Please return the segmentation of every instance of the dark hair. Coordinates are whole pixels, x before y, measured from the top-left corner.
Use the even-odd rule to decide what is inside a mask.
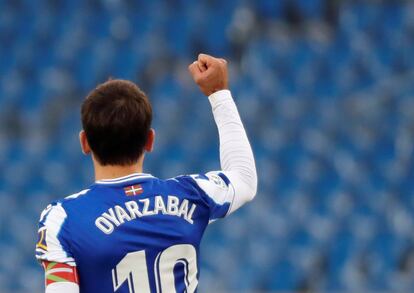
[[[98,86],[90,93],[84,101],[81,108],[81,115],[82,125],[85,132],[90,147],[95,157],[101,165],[129,165],[135,163],[144,151],[151,125],[152,117],[152,107],[145,93],[139,89],[139,87],[132,82],[124,80],[110,80]]]

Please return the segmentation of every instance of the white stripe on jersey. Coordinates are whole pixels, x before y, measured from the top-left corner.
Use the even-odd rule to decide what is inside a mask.
[[[152,175],[143,173],[136,173],[117,178],[111,179],[104,179],[96,181],[96,183],[101,184],[113,184],[126,182],[131,180],[147,178],[154,178]]]
[[[67,199],[74,199],[78,197],[87,193],[90,189],[86,189],[84,190],[83,190],[77,193],[70,195],[64,198]]]
[[[56,205],[48,208],[49,213],[46,215],[44,215],[46,218],[43,226],[47,227],[46,234],[46,240],[47,252],[37,256],[38,260],[44,260],[58,262],[62,263],[66,263],[73,266],[75,265],[75,260],[66,253],[59,240],[57,237],[65,220],[67,215],[60,202]]]

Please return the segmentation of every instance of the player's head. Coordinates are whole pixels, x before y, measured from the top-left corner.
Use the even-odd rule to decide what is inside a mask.
[[[152,114],[152,107],[145,93],[139,89],[137,85],[129,81],[123,80],[109,80],[92,90],[82,104],[81,113],[81,117],[83,129],[80,134],[80,138],[82,149],[85,154],[92,152],[94,160],[101,165],[120,165],[125,166],[137,163],[145,151],[151,151],[153,146],[154,132],[151,128]]]

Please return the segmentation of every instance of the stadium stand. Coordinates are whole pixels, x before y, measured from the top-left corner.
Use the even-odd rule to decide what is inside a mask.
[[[154,126],[157,132],[156,150],[147,157],[146,170],[159,177],[169,177],[179,174],[219,169],[217,134],[207,100],[203,98],[187,75],[187,65],[201,51],[229,58],[231,66],[232,89],[255,151],[259,177],[259,191],[255,201],[222,222],[211,225],[202,247],[203,263],[200,292],[268,292],[273,291],[298,292],[412,292],[414,288],[414,70],[414,4],[410,1],[252,0],[200,1],[66,0],[62,1],[0,0],[0,251],[0,292],[5,293],[41,292],[43,287],[42,271],[34,259],[37,220],[40,212],[50,201],[78,191],[93,181],[89,159],[82,156],[78,146],[79,106],[86,93],[98,83],[112,77],[130,79],[138,83],[149,95],[155,110]]]

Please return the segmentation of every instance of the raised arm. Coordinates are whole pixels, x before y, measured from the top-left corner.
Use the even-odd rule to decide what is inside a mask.
[[[231,183],[234,189],[234,194],[228,214],[237,209],[245,203],[253,199],[257,190],[257,177],[253,153],[244,128],[235,104],[228,87],[228,77],[227,62],[223,59],[216,58],[201,53],[196,61],[189,66],[189,70],[194,80],[205,95],[209,97],[215,121],[218,128],[220,144],[220,160],[222,170]]]

